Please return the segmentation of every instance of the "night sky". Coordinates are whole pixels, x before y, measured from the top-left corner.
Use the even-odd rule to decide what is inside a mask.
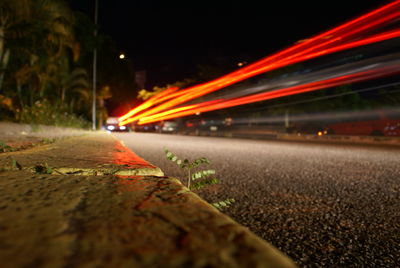
[[[120,50],[125,53],[132,61],[136,70],[146,70],[148,78],[147,85],[161,85],[183,79],[194,74],[198,64],[212,65],[217,64],[226,64],[227,73],[235,67],[235,63],[244,60],[250,62],[261,58],[290,45],[298,40],[306,38],[370,11],[390,1],[372,0],[356,1],[352,0],[322,1],[302,1],[218,0],[185,1],[147,0],[135,0],[127,1],[115,0],[111,1],[99,0],[100,4],[99,22],[101,32],[112,36]],[[93,17],[94,1],[69,0],[73,9],[82,11]]]

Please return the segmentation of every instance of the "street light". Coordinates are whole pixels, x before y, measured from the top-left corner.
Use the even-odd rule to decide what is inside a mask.
[[[92,80],[93,85],[93,89],[92,107],[92,129],[96,131],[96,94],[97,74],[97,49],[95,46],[94,50],[93,59],[93,82]],[[97,37],[97,33],[98,13],[98,0],[96,0],[95,3],[95,8],[94,21],[95,25],[94,36],[95,39]]]

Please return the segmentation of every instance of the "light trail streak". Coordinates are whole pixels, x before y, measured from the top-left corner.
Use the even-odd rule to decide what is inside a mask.
[[[349,83],[364,81],[367,79],[374,79],[398,73],[400,73],[399,64],[391,66],[357,73],[310,83],[302,85],[271,91],[252,95],[244,97],[227,100],[220,99],[217,103],[207,105],[199,104],[199,106],[194,108],[193,105],[185,107],[180,107],[180,111],[173,112],[174,110],[168,111],[173,114],[163,116],[159,116],[158,114],[142,118],[139,122],[139,124],[144,124],[190,115],[199,112],[204,112],[236,106],[266,100],[292,95],[313,91],[336,86]],[[187,108],[185,110],[181,108]]]
[[[244,96],[261,92],[262,91],[270,91],[287,87],[310,83],[311,82],[320,81],[353,73],[365,70],[379,67],[386,64],[393,64],[393,61],[400,58],[400,53],[395,53],[384,56],[376,57],[355,62],[332,67],[306,73],[273,81],[267,81],[262,84],[258,84],[252,87],[247,85],[245,89],[240,89],[232,93],[228,92],[223,95],[219,95],[219,98],[230,99]]]
[[[355,121],[360,120],[368,120],[367,118],[376,117],[377,114],[382,114],[388,117],[400,117],[400,108],[392,108],[390,109],[386,108],[384,109],[363,110],[359,111],[340,111],[320,113],[290,114],[290,122],[322,122],[349,120]],[[253,123],[260,123],[264,124],[279,123],[284,122],[285,119],[281,116],[264,116],[259,118],[253,119]],[[244,124],[248,123],[248,118],[235,118],[235,124]],[[216,125],[223,125],[223,121],[217,122]]]
[[[280,61],[282,62],[272,65],[268,65],[261,68],[259,70],[248,73],[246,73],[241,76],[236,77],[236,80],[227,80],[224,85],[222,82],[218,86],[214,86],[202,87],[202,89],[189,95],[181,92],[181,96],[175,99],[157,106],[157,107],[140,114],[127,120],[120,119],[121,122],[120,125],[124,125],[138,120],[142,118],[159,112],[196,98],[210,93],[216,90],[230,85],[249,77],[268,71],[291,64],[299,62],[327,54],[335,53],[336,52],[346,50],[352,48],[374,43],[398,37],[400,37],[400,30],[394,30],[392,31],[376,35],[366,39],[353,42],[321,51],[293,59],[290,61]],[[137,107],[140,108],[145,109],[151,106],[153,103],[145,103],[145,105]],[[165,99],[170,98],[171,95],[165,97]],[[178,96],[177,94],[174,94],[173,97]],[[132,116],[130,115],[125,117]]]
[[[233,94],[228,92],[225,97],[221,96],[220,97],[226,100],[241,97],[261,91],[270,90],[268,91],[286,88],[289,86],[306,85],[312,82],[321,81],[329,79],[363,71],[370,69],[382,67],[384,65],[400,65],[400,60],[393,60],[396,59],[400,59],[400,53],[396,53],[385,56],[377,57],[360,61],[354,63],[350,63],[310,73],[303,75],[299,75],[291,79],[278,80],[277,82],[269,82],[263,85],[258,85],[252,88],[250,87],[245,90],[241,90]],[[172,114],[176,111],[174,109],[159,113],[156,115],[161,116]],[[203,102],[200,106],[205,106],[210,104],[213,102]],[[189,107],[193,109],[193,106]],[[182,109],[178,110],[182,112]],[[197,111],[193,111],[194,114]],[[145,118],[141,119],[145,121]]]
[[[363,37],[360,35],[389,23],[394,19],[400,17],[400,0],[397,0],[351,21],[295,45],[231,73],[209,82],[184,89],[177,92],[169,91],[159,96],[157,95],[147,101],[120,118],[120,125],[124,125],[138,120],[142,123],[147,122],[149,118],[163,111],[158,117],[162,119],[161,115],[173,114],[176,109],[165,111],[191,100],[257,75],[273,70],[314,58],[357,47],[395,38],[400,36],[400,30],[395,30],[368,37]],[[218,107],[217,104],[207,102],[200,105],[204,110],[213,107]],[[180,114],[186,113],[193,109],[187,109],[179,107]],[[205,105],[211,105],[209,108]]]
[[[269,108],[273,108],[289,106],[299,104],[314,102],[320,100],[324,100],[334,98],[336,98],[340,96],[344,96],[348,95],[357,94],[362,92],[366,92],[378,89],[395,86],[399,86],[400,82],[396,82],[398,83],[391,83],[373,87],[366,88],[361,90],[346,92],[341,93],[337,94],[333,94],[328,96],[318,97],[310,99],[299,101],[291,102],[282,104],[278,104],[267,107]],[[393,90],[395,91],[391,91],[391,93],[400,92],[400,90]],[[385,93],[379,93],[380,95]]]
[[[133,115],[154,105],[167,99],[164,97],[168,94],[170,94],[179,89],[178,87],[173,87],[167,89],[152,97],[144,103],[141,105],[132,110],[126,114],[117,119],[120,121],[123,121]]]
[[[333,48],[325,51],[325,53],[331,53],[345,49],[346,49],[376,42],[378,40],[380,41],[393,38],[396,37],[400,37],[400,30],[396,30],[392,31],[376,35],[366,39],[354,42],[344,45],[336,47]],[[146,116],[150,116],[150,115],[155,113],[155,109],[151,110],[141,114],[140,115],[127,120],[123,122],[121,122],[125,124],[136,121],[142,118],[144,119],[140,122],[147,122]],[[177,110],[172,109],[172,110],[161,113],[158,115],[168,115],[173,113]],[[208,103],[203,103],[202,106],[208,105],[210,103],[206,102]],[[199,112],[195,110],[192,110],[192,114],[197,113],[195,112]],[[315,55],[306,55],[306,57],[312,57]],[[159,109],[163,108],[162,104]],[[179,109],[180,112],[184,109]],[[207,110],[210,111],[212,110]],[[190,114],[185,114],[188,115]]]

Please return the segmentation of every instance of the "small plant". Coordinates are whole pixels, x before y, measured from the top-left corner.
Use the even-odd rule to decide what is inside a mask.
[[[0,142],[0,152],[5,152],[9,151],[12,147],[1,141]]]
[[[42,138],[41,141],[42,144],[50,144],[55,142],[57,140],[54,138]]]
[[[50,167],[49,167],[47,163],[43,163],[45,164],[39,164],[35,165],[32,169],[33,173],[38,174],[51,174],[53,173],[53,169]]]
[[[220,182],[217,178],[213,177],[209,177],[216,174],[215,170],[211,169],[201,170],[194,172],[194,169],[202,165],[206,165],[210,164],[210,160],[204,157],[199,158],[191,162],[187,159],[182,160],[178,158],[175,154],[168,150],[169,149],[164,148],[166,155],[167,159],[175,163],[183,170],[184,170],[187,175],[187,187],[191,190],[198,190],[207,186],[219,183]],[[236,201],[232,198],[230,198],[225,200],[217,202],[210,204],[219,209],[229,206]]]

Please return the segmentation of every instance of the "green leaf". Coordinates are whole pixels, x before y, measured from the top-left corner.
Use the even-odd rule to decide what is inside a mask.
[[[201,163],[208,164],[210,164],[210,160],[206,158],[202,157],[204,158],[200,158]]]
[[[47,174],[52,174],[53,173],[53,169],[50,167],[48,167],[46,171]]]
[[[201,181],[195,182],[196,183],[192,184],[191,189],[195,189],[197,190],[205,187],[208,186],[219,183],[219,180],[215,178],[211,179],[205,179]]]
[[[203,157],[198,159],[197,159],[193,162],[193,166],[195,167],[199,166],[203,164],[210,164],[210,162],[207,158]]]
[[[227,207],[228,207],[233,203],[236,201],[232,198],[231,198],[221,201],[210,204],[218,209],[221,209]]]
[[[198,172],[197,172],[193,174],[192,175],[192,179],[194,180],[202,178],[209,176],[213,174],[215,174],[215,170],[203,170]]]

